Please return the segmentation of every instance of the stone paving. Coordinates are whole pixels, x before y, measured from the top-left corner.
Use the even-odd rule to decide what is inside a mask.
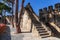
[[[30,33],[26,33],[14,34],[12,33],[16,31],[14,27],[13,29],[10,25],[9,28],[7,25],[7,27],[6,31],[7,29],[6,33],[5,33],[2,35],[0,35],[0,40],[60,40],[60,39],[55,37],[43,38],[43,39],[39,37],[35,37],[31,36],[34,34]]]

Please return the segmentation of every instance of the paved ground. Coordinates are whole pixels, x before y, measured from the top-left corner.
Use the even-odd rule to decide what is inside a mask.
[[[46,38],[42,39],[39,37],[34,37],[33,38],[32,33],[26,33],[14,34],[12,33],[16,31],[15,28],[13,28],[10,26],[8,27],[7,27],[6,31],[7,29],[6,33],[5,33],[2,35],[0,35],[0,40],[60,40],[59,38],[53,37]]]

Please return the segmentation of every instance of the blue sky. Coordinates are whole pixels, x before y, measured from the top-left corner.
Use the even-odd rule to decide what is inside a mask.
[[[59,3],[60,3],[60,0],[25,0],[24,6],[25,6],[30,2],[31,5],[34,11],[38,16],[39,12],[39,9],[50,6],[51,5],[55,6],[54,5],[54,4]],[[19,11],[21,7],[20,8],[21,2],[23,0],[19,0]],[[0,0],[0,1],[1,1],[2,0]]]
[[[31,5],[33,9],[38,16],[39,12],[39,9],[50,6],[51,5],[55,6],[53,5],[59,2],[60,4],[60,0],[25,0],[24,6],[25,6],[30,2]],[[21,3],[21,0],[18,2]]]

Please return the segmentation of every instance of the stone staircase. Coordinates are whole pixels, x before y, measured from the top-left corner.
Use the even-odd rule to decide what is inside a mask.
[[[39,24],[35,24],[37,30],[41,38],[46,38],[51,36],[51,32],[48,31],[47,28],[38,23]]]
[[[54,22],[50,22],[50,23],[45,24],[51,31],[51,35],[55,37],[60,37],[60,29]]]
[[[60,22],[56,22],[58,23],[53,23],[56,25],[60,28]]]

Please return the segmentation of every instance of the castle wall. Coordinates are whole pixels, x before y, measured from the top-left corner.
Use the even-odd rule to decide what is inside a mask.
[[[21,24],[21,31],[24,32],[30,32],[31,28],[31,20],[29,16],[28,15],[27,11],[25,11],[22,17]]]

